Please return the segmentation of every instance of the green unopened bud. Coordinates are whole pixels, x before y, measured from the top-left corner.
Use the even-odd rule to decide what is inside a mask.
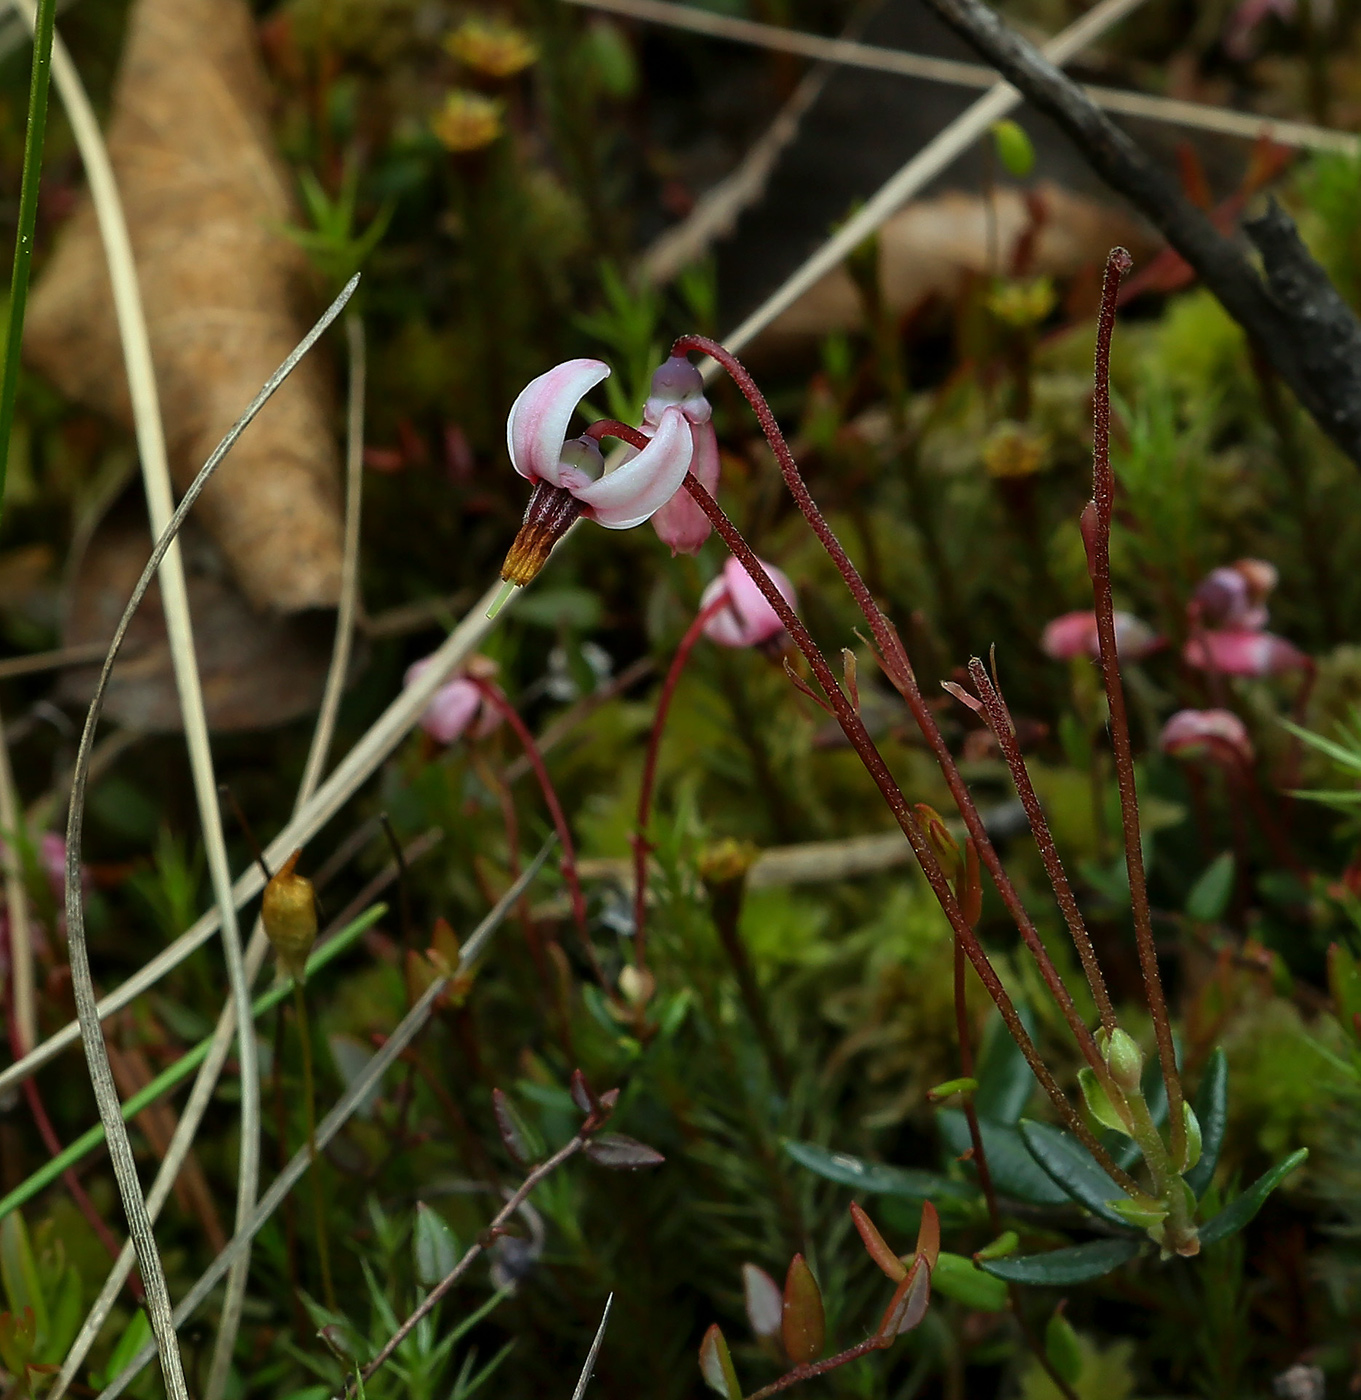
[[[1143,1055],[1137,1044],[1128,1033],[1118,1027],[1110,1033],[1106,1049],[1106,1062],[1116,1083],[1123,1089],[1130,1091],[1138,1091],[1143,1067]]]
[[[262,902],[261,917],[265,931],[276,952],[282,971],[300,982],[304,979],[306,962],[317,937],[317,920],[314,889],[311,881],[294,871],[302,850],[296,850],[265,886]]]
[[[1180,1168],[1182,1172],[1190,1171],[1200,1159],[1202,1151],[1202,1132],[1197,1116],[1189,1103],[1183,1100],[1183,1115],[1186,1144]]]

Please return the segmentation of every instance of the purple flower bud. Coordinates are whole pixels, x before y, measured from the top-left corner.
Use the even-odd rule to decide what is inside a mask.
[[[699,371],[687,358],[672,356],[655,371],[652,379],[650,395],[644,406],[644,423],[655,426],[667,407],[678,407],[693,425],[708,422],[712,414],[712,408],[704,394],[703,380]]]

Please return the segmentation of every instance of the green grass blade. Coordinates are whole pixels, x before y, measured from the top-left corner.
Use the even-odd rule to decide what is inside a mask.
[[[2,510],[15,403],[20,350],[34,240],[39,185],[45,136],[56,0],[38,0],[22,178],[3,367],[0,373],[0,514]]]

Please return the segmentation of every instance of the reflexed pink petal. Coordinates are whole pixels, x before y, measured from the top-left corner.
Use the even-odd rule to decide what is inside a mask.
[[[704,626],[704,634],[717,644],[734,648],[758,646],[778,635],[784,625],[738,559],[730,557],[725,563],[723,572],[707,586],[700,600],[701,611],[726,593],[729,604],[716,613]],[[762,562],[762,567],[791,608],[797,607],[796,594],[787,576],[775,566]]]
[[[563,363],[532,380],[519,395],[512,406],[507,420],[507,446],[513,466],[519,474],[531,480],[544,479],[557,486],[559,458],[571,418],[581,398],[611,374],[609,367],[598,360],[581,358]]]
[[[1192,636],[1185,645],[1183,656],[1188,663],[1201,669],[1216,671],[1225,675],[1257,678],[1282,674],[1305,667],[1310,663],[1306,655],[1284,638],[1268,632],[1240,628],[1203,631]]]
[[[696,554],[708,538],[712,529],[709,519],[682,484],[670,500],[653,515],[652,523],[660,539],[671,548],[672,554]],[[719,450],[712,422],[707,420],[700,424],[692,424],[694,451],[690,470],[711,495],[717,491],[720,472]]]
[[[1246,728],[1240,718],[1230,711],[1220,709],[1204,710],[1187,709],[1176,713],[1165,723],[1158,742],[1163,752],[1180,759],[1207,758],[1222,764],[1251,764],[1254,756],[1253,747]]]
[[[693,456],[693,445],[689,424],[678,409],[667,409],[650,443],[631,460],[598,480],[571,493],[587,508],[586,514],[597,523],[611,529],[631,528],[645,521],[673,496],[683,480]]]

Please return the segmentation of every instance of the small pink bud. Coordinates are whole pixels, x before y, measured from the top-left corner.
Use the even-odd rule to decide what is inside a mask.
[[[1192,636],[1184,646],[1183,657],[1191,666],[1231,676],[1258,678],[1281,675],[1293,670],[1306,669],[1311,663],[1307,656],[1287,640],[1273,633],[1246,628],[1201,631]]]
[[[717,644],[734,648],[756,647],[771,643],[783,634],[783,623],[741,563],[731,556],[725,563],[721,574],[706,587],[700,601],[701,612],[726,595],[727,605],[719,609],[703,627],[704,634]],[[796,594],[787,576],[775,566],[762,562],[761,566],[775,587],[792,609],[797,606]]]
[[[483,737],[500,723],[500,714],[495,708],[487,705],[480,689],[468,678],[460,676],[448,681],[434,693],[419,721],[420,727],[440,744],[452,745],[471,728],[473,737]],[[412,664],[405,673],[404,687],[410,687],[432,662],[428,656]],[[485,659],[474,658],[466,669],[476,674],[486,670]]]
[[[1198,585],[1193,596],[1190,610],[1193,619],[1205,627],[1216,629],[1258,631],[1265,627],[1269,615],[1264,601],[1275,586],[1278,576],[1275,567],[1266,561],[1243,558],[1232,565],[1214,569]]]
[[[1252,765],[1255,753],[1246,727],[1236,714],[1222,709],[1199,710],[1184,709],[1171,716],[1162,729],[1158,744],[1163,752],[1182,760],[1203,759],[1228,767]]]

